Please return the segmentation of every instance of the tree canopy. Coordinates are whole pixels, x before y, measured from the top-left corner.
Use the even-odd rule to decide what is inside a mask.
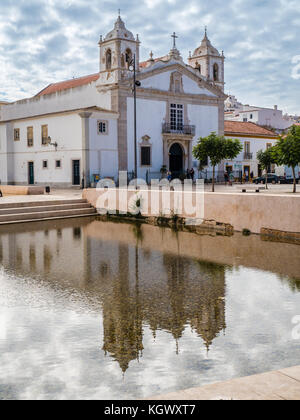
[[[193,155],[197,160],[202,161],[210,160],[213,167],[217,166],[223,160],[228,159],[233,160],[243,149],[243,147],[238,139],[227,139],[223,136],[219,136],[215,133],[211,133],[208,137],[200,138],[197,145],[193,149]]]
[[[295,168],[299,165],[300,161],[300,126],[293,126],[285,137],[281,136],[273,149],[273,153],[274,157],[279,165],[284,165],[289,167],[293,169],[294,185],[294,192],[296,192],[296,177]]]
[[[257,154],[257,159],[259,162],[261,166],[266,172],[266,187],[268,190],[268,171],[270,166],[277,163],[277,159],[274,147],[272,147],[265,150],[266,151],[260,150]]]
[[[243,149],[241,142],[237,139],[228,139],[223,136],[219,136],[214,132],[207,137],[199,138],[197,145],[193,149],[193,155],[199,162],[203,162],[209,159],[213,168],[213,190],[214,192],[215,171],[215,167],[219,164],[224,160],[233,160]]]

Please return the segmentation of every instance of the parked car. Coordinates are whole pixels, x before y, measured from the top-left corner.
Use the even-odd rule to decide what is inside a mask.
[[[280,183],[283,184],[293,184],[294,180],[293,176],[292,178],[284,176],[285,177],[279,177],[282,178]],[[299,177],[297,178],[296,179],[296,180],[297,185],[300,181]]]
[[[285,167],[284,182],[282,183],[291,184],[294,182],[293,174],[293,171],[291,167]],[[300,168],[298,165],[296,168],[295,166],[295,171],[297,183],[299,183],[300,173]]]
[[[267,174],[267,182],[270,183],[275,183],[277,184],[282,182],[282,177],[280,177],[275,174]],[[263,175],[263,176],[256,178],[252,181],[256,184],[260,184],[261,183],[265,184],[266,182],[266,175]]]

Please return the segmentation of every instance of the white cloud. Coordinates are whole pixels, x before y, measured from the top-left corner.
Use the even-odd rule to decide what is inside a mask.
[[[250,102],[263,106],[269,106],[269,76],[272,72],[272,84],[275,77],[272,97],[281,108],[300,113],[300,107],[298,99],[299,85],[298,62],[291,70],[287,70],[293,56],[300,54],[298,41],[300,37],[299,23],[300,19],[300,4],[298,0],[232,0],[229,4],[221,0],[204,0],[200,2],[195,0],[144,0],[118,1],[90,0],[87,8],[85,0],[20,0],[16,2],[9,0],[0,3],[0,99],[14,100],[33,95],[50,82],[96,72],[98,68],[98,47],[97,43],[100,34],[105,34],[112,28],[119,7],[128,28],[135,33],[139,33],[142,41],[142,59],[147,59],[151,49],[158,56],[166,54],[172,45],[170,35],[174,30],[179,34],[178,45],[184,58],[200,44],[204,30],[204,26],[208,24],[208,33],[213,44],[220,50],[224,50],[226,57],[226,87],[244,102]],[[254,80],[259,87],[253,93],[253,86],[245,86],[245,78]]]
[[[292,70],[292,78],[296,80],[300,79],[300,55],[296,55],[298,56],[294,56],[291,63],[295,65]]]

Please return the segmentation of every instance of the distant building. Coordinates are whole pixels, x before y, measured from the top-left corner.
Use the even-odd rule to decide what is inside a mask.
[[[293,121],[284,117],[282,111],[278,109],[276,105],[272,108],[253,107],[248,105],[243,105],[243,106],[238,108],[238,109],[225,112],[225,120],[228,121],[251,122],[270,129],[274,129],[277,133],[281,133],[293,125]]]
[[[257,159],[257,153],[261,150],[266,150],[274,145],[278,139],[278,135],[271,131],[255,124],[250,122],[225,121],[225,137],[230,138],[239,139],[243,146],[243,150],[234,161],[224,161],[224,171],[235,173],[237,177],[244,174],[249,177],[251,173],[256,177],[262,175],[262,169]],[[271,172],[282,172],[282,168],[276,168],[273,165],[270,169]]]
[[[228,112],[236,111],[242,109],[243,109],[243,104],[239,102],[238,102],[237,98],[233,95],[229,95],[227,99],[226,98],[224,105],[225,103],[225,113]]]

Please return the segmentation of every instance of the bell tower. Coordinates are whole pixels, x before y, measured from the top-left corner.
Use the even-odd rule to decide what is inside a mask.
[[[139,57],[140,41],[138,36],[135,38],[132,33],[125,26],[119,12],[118,18],[114,25],[114,29],[107,34],[104,38],[101,35],[99,43],[100,49],[100,76],[99,83],[103,85],[107,85],[119,83],[119,81],[123,79],[129,71],[130,64],[133,62],[134,54],[136,58],[136,70],[139,71]]]
[[[188,60],[190,66],[198,70],[199,70],[200,74],[205,77],[208,81],[213,83],[217,86],[223,91],[225,86],[224,79],[224,64],[225,60],[224,53],[220,54],[218,50],[213,47],[207,35],[207,29],[205,29],[205,34],[201,44],[194,52],[192,56],[190,52],[190,56]]]

